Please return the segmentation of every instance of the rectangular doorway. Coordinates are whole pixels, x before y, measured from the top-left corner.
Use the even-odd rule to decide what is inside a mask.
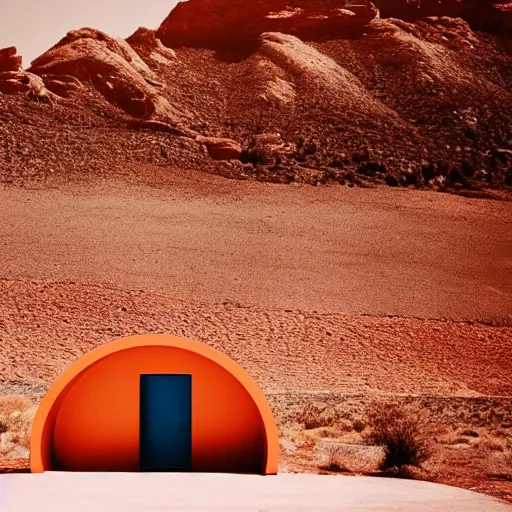
[[[140,470],[145,471],[186,471],[191,469],[192,441],[192,404],[191,375],[177,374],[157,374],[153,375],[140,375]]]

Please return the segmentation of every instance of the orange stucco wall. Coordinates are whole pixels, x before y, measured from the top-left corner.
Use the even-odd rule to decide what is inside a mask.
[[[141,374],[192,374],[192,471],[253,472],[271,474],[277,472],[277,457],[278,451],[277,430],[264,396],[256,385],[241,368],[228,358],[203,344],[166,336],[151,335],[127,338],[111,344],[72,366],[43,400],[35,420],[31,443],[31,465],[33,472],[47,469],[93,471],[139,471],[139,380]]]

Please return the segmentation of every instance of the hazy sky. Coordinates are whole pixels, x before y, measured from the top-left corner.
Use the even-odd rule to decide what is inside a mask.
[[[23,57],[23,67],[29,67],[30,62],[56,43],[70,30],[85,27],[90,27],[102,30],[113,36],[129,37],[139,26],[156,29],[176,4],[178,0],[10,0],[0,0],[0,47],[15,46]]]

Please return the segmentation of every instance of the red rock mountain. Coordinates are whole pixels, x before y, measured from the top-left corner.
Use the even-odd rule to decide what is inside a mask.
[[[122,173],[149,176],[164,169],[188,168],[240,178],[288,182],[368,184],[379,183],[446,188],[511,187],[512,179],[512,4],[480,0],[303,0],[259,0],[251,3],[234,0],[189,0],[178,4],[156,31],[140,28],[124,41],[90,28],[72,31],[24,70],[14,48],[0,50],[0,175],[3,182],[12,182]]]
[[[301,37],[341,36],[360,31],[377,16],[379,10],[371,3],[363,0],[356,5],[346,0],[260,0],[253,2],[233,2],[233,0],[191,0],[178,4],[158,29],[157,36],[166,46],[190,46],[203,48],[238,44],[257,39],[264,32],[275,32],[291,34]]]

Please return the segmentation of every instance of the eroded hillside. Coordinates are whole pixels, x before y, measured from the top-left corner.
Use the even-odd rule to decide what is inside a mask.
[[[310,2],[271,0],[246,5],[231,0],[191,0],[179,4],[156,31],[140,28],[125,41],[90,28],[70,32],[24,70],[14,48],[0,51],[0,171],[4,182],[120,174],[152,174],[152,166],[193,169],[240,178],[287,182],[406,185],[451,188],[512,187],[512,5],[458,0],[408,2],[383,0],[374,3],[333,0]]]

